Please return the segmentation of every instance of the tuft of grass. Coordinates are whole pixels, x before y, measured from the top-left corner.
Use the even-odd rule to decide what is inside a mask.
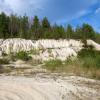
[[[7,56],[7,55],[4,51],[2,54],[3,57]]]
[[[15,54],[15,58],[25,61],[29,61],[28,60],[32,59],[31,56],[27,55],[29,54],[23,51],[22,51],[20,52],[19,52]]]
[[[0,60],[0,64],[9,64],[9,60],[5,58],[1,59]]]
[[[44,67],[49,70],[53,72],[57,71],[63,67],[63,62],[61,60],[57,59],[55,60],[53,60],[45,61]]]
[[[35,55],[39,55],[39,50],[37,49],[32,49],[32,51],[31,49],[29,53]]]

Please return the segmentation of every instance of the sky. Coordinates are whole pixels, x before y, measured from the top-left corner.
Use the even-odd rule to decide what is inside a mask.
[[[31,18],[32,17],[35,15],[39,16],[39,18],[43,18],[45,15],[49,19],[51,23],[58,23],[56,24],[67,26],[67,24],[71,24],[74,27],[81,25],[84,23],[87,23],[93,26],[95,30],[95,31],[100,32],[100,0],[0,0],[0,12],[4,12],[9,15],[9,14],[14,13],[12,14],[17,14],[19,17],[20,15],[22,16],[26,14],[27,15]]]

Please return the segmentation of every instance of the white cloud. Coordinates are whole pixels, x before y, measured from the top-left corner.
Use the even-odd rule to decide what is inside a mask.
[[[100,13],[100,8],[97,8],[95,12],[96,13]]]
[[[41,17],[46,16],[50,19],[50,21],[56,22],[56,21],[60,22],[61,21],[65,22],[66,20],[69,21],[84,15],[87,13],[88,13],[88,7],[90,7],[90,6],[95,4],[99,0],[86,0],[80,1],[82,0],[77,0],[77,2],[74,0],[61,0],[63,1],[59,0],[0,0],[0,11],[3,11],[7,13],[12,13],[12,12],[19,15],[28,14],[26,15],[31,16],[38,15],[41,19]]]
[[[90,11],[88,10],[84,10],[80,11],[75,14],[73,15],[75,16],[71,16],[71,17],[66,19],[66,17],[62,19],[58,20],[57,21],[58,24],[68,23],[73,20],[76,19],[77,19],[85,15],[86,14],[90,13]]]
[[[8,14],[12,12],[12,10],[8,4],[6,4],[4,0],[0,0],[0,12],[6,12],[4,13]]]
[[[45,5],[46,0],[42,1],[44,0],[0,0],[0,11],[3,11],[7,13],[13,13],[11,12],[16,13],[19,15],[21,15],[25,14],[25,13],[29,15],[33,15],[39,11],[43,9],[44,3]],[[8,10],[9,8],[9,12]]]

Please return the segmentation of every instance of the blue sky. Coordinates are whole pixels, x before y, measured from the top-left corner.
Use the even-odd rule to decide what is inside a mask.
[[[22,15],[26,14],[30,17],[35,16],[33,15],[38,15],[39,17],[40,18],[44,18],[42,17],[47,16],[51,23],[56,23],[61,24],[66,26],[68,23],[74,26],[74,27],[78,25],[82,25],[83,22],[88,23],[92,25],[96,31],[100,32],[100,0],[0,0],[0,12],[4,11],[5,13],[9,14],[13,13],[18,15]]]

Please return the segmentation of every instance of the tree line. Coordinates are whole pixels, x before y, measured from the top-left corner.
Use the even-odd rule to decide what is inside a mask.
[[[73,28],[69,23],[66,28],[61,25],[56,25],[58,24],[51,25],[47,17],[45,17],[41,20],[37,17],[39,16],[34,16],[34,18],[30,21],[27,15],[21,16],[13,15],[7,16],[3,11],[0,15],[0,38],[17,38],[34,39],[71,39],[69,38],[76,39],[92,39],[98,42],[100,42],[100,34],[95,31],[94,30],[92,26],[88,24],[84,23],[82,26],[78,26],[75,28]]]

